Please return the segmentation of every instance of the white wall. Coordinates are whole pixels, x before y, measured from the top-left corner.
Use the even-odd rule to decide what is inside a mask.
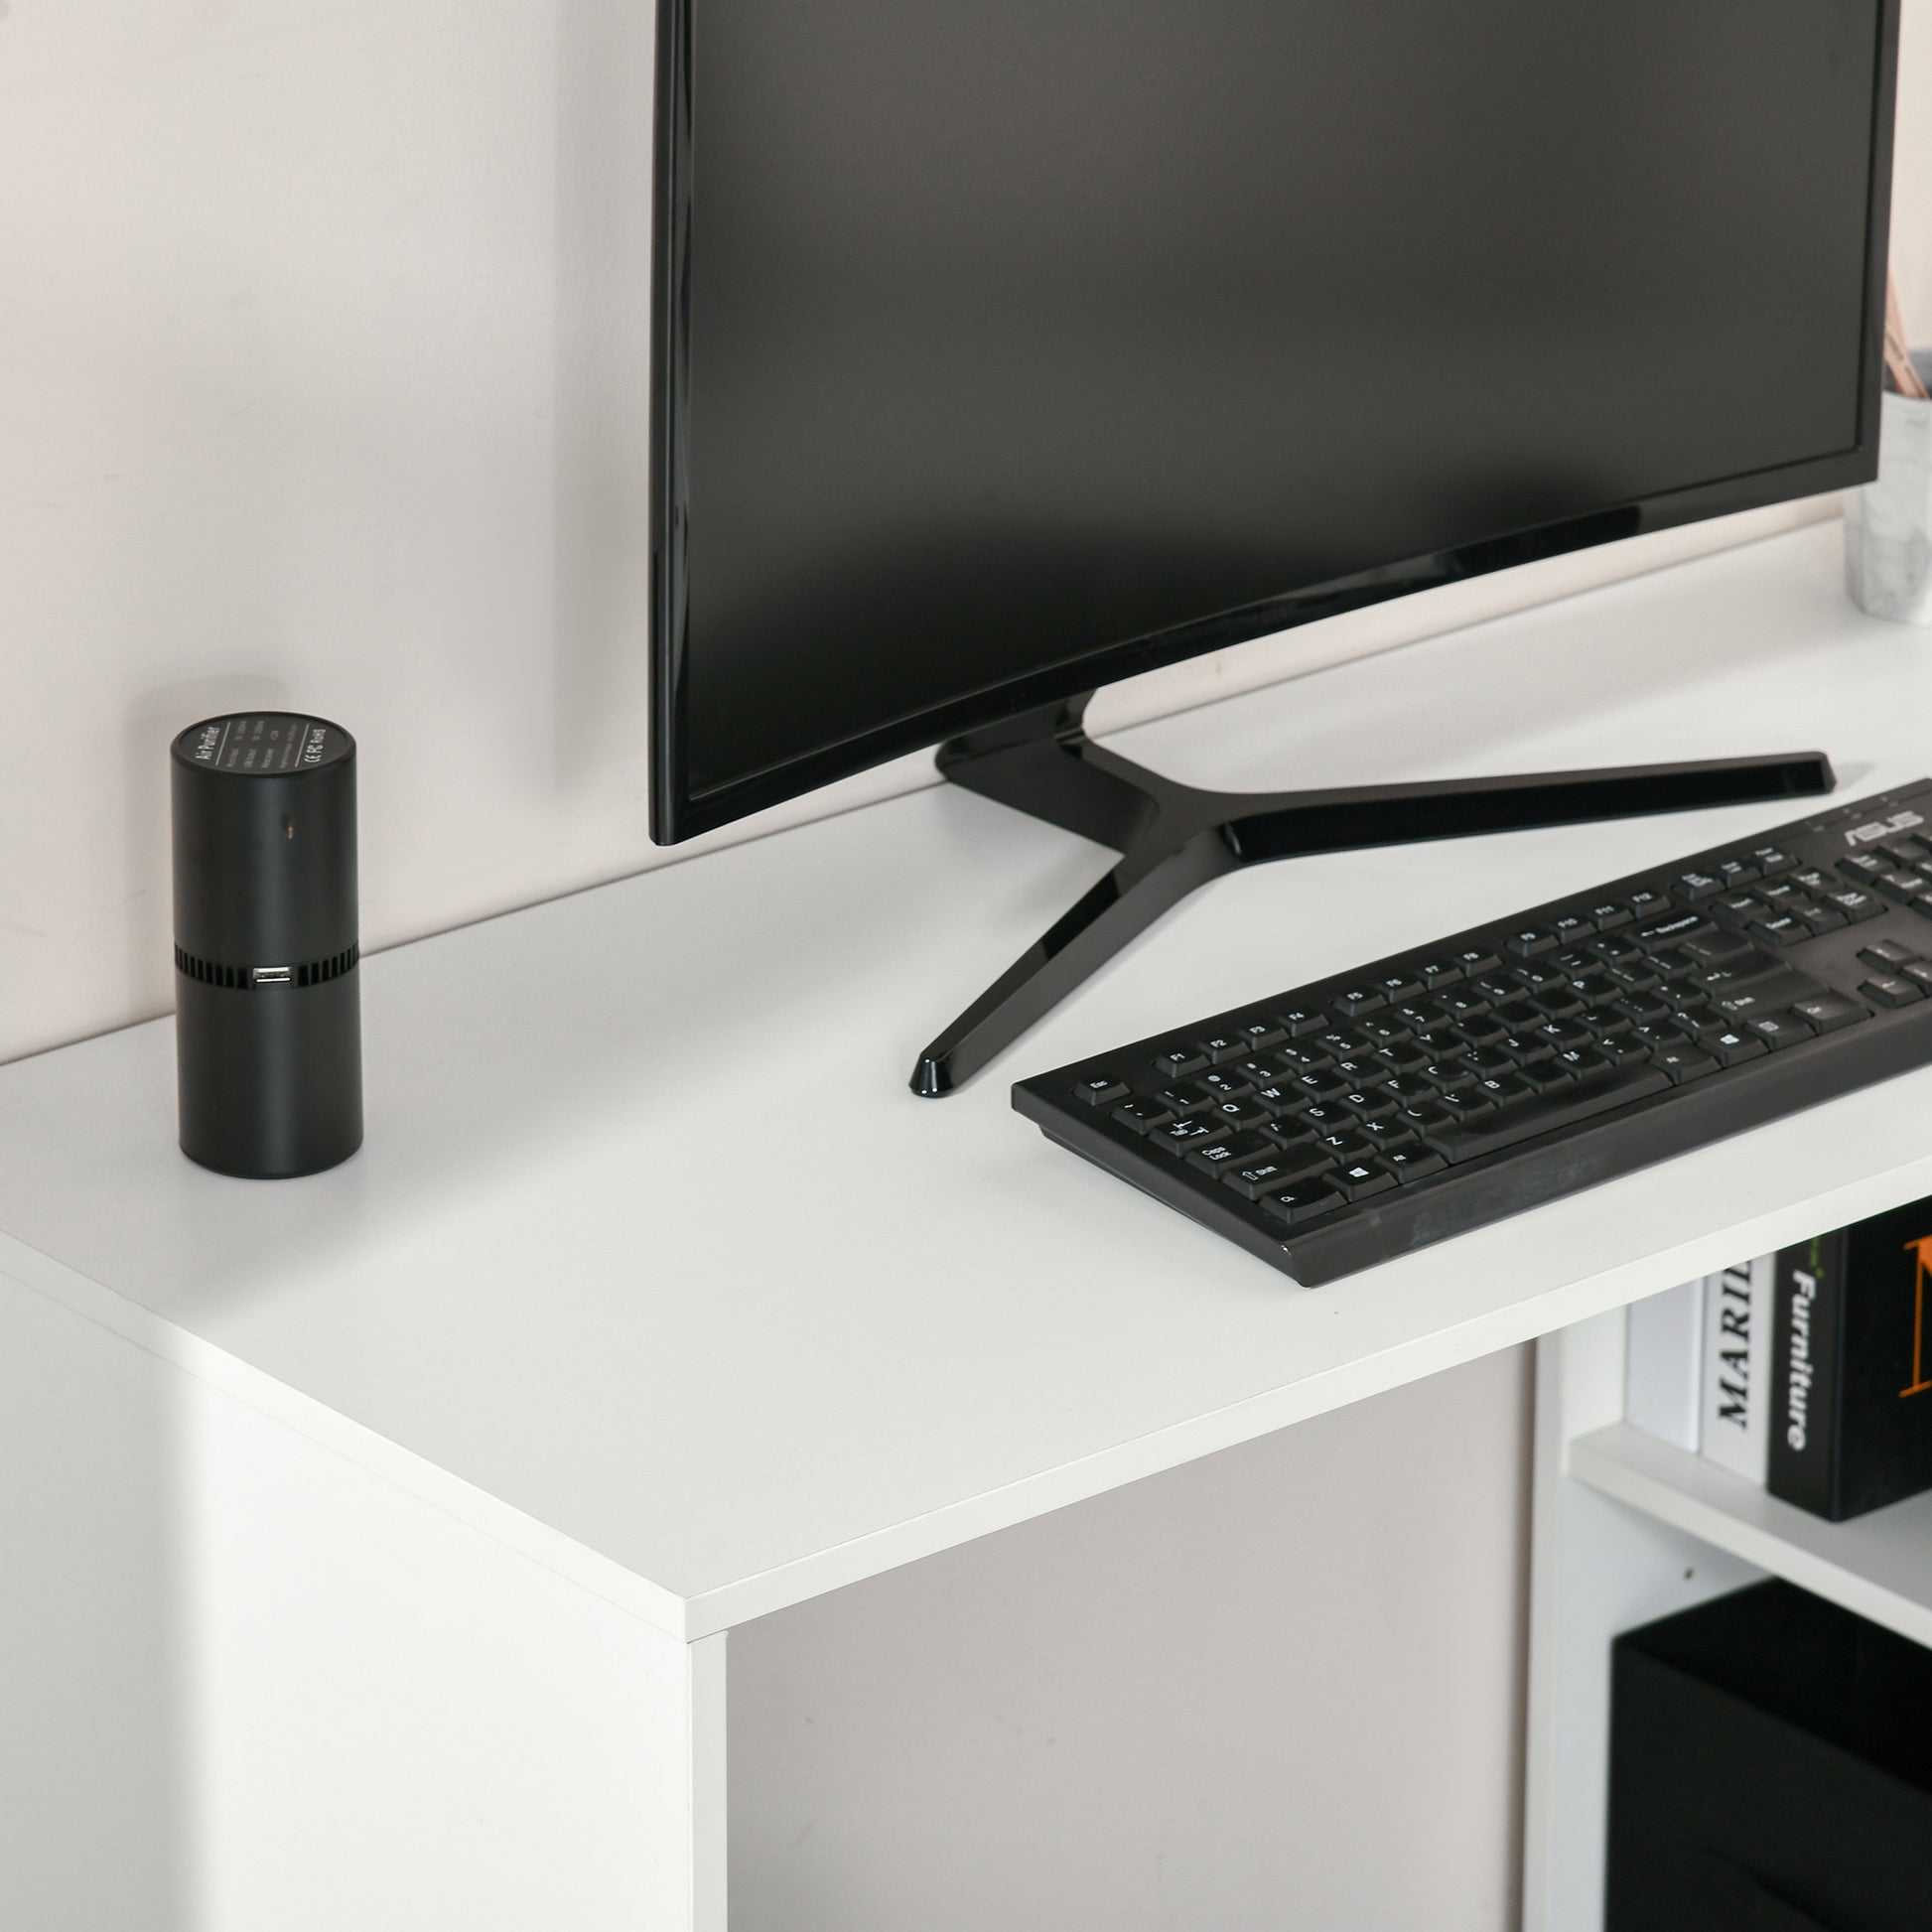
[[[0,1060],[166,1010],[171,1001],[164,749],[181,723],[233,705],[289,703],[341,718],[362,743],[364,942],[373,948],[662,862],[644,830],[643,530],[651,8],[642,0],[390,0],[380,7],[271,0],[10,0],[0,14]],[[1122,722],[1421,633],[1829,507],[1814,506],[1619,547],[1253,644],[1110,693],[1095,722]],[[1899,206],[1911,228],[1906,278],[1924,335],[1932,330],[1932,0],[1907,0],[1909,53]],[[927,781],[923,755],[727,836]]]

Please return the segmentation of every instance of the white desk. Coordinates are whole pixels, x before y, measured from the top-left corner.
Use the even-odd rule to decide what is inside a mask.
[[[423,1589],[499,1587],[453,1557],[415,1557],[426,1522],[466,1527],[542,1582],[528,1615],[582,1617],[583,1680],[542,1696],[604,1712],[621,1680],[635,1805],[621,1825],[651,1925],[723,1926],[725,1632],[742,1621],[1623,1304],[1733,1259],[1932,1190],[1932,1069],[1311,1293],[1045,1143],[1007,1108],[1009,1078],[1794,815],[1778,804],[1305,861],[1233,877],[1187,904],[962,1094],[928,1103],[903,1087],[916,1048],[1096,876],[1100,853],[981,800],[936,788],[396,950],[364,964],[368,1143],[345,1168],[297,1184],[236,1183],[194,1169],[174,1148],[172,1027],[163,1021],[0,1068],[0,1343],[19,1361],[55,1306],[105,1330],[93,1379],[71,1401],[113,1406],[119,1337],[221,1395],[225,1420],[163,1431],[191,1516],[206,1491],[269,1524],[314,1512],[357,1602],[412,1579]],[[1862,619],[1838,589],[1837,527],[1825,525],[1126,733],[1135,758],[1228,786],[1419,778],[1823,746],[1853,796],[1932,767],[1932,647],[1922,632]],[[267,1661],[348,1610],[310,1584],[236,1615]],[[246,1713],[207,1739],[205,1769],[235,1822],[272,1799],[241,1790]],[[196,1591],[256,1591],[245,1536],[211,1553]],[[366,1765],[337,1758],[299,1796],[313,1831]],[[453,1749],[509,1749],[487,1725]]]

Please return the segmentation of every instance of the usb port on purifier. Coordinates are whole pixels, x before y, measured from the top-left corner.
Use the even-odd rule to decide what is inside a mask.
[[[287,966],[273,966],[251,968],[251,982],[255,985],[280,985],[292,983],[293,969]]]

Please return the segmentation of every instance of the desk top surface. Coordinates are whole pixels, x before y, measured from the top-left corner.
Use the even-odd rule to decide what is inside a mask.
[[[1011,1079],[1796,815],[1779,804],[1304,860],[1238,875],[1195,897],[961,1094],[922,1102],[903,1084],[918,1047],[1105,868],[1097,848],[955,790],[932,788],[398,949],[363,966],[368,1142],[345,1168],[298,1183],[242,1183],[197,1170],[174,1146],[172,1027],[163,1020],[0,1068],[0,1268],[233,1388],[685,1636],[696,1636],[1539,1332],[1932,1187],[1932,1069],[1311,1292],[1047,1143],[1008,1108]],[[1232,787],[1411,779],[1824,747],[1850,798],[1932,769],[1932,635],[1861,617],[1841,592],[1832,524],[1638,579],[1136,729],[1113,742],[1177,776]]]

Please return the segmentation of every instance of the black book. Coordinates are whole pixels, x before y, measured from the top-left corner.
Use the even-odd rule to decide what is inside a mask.
[[[1767,1485],[1770,1493],[1835,1522],[1854,1517],[1932,1487],[1932,1332],[1928,1332],[1927,1295],[1932,1295],[1932,1198],[1889,1211],[1783,1251],[1777,1258],[1773,1346],[1771,1434]]]

